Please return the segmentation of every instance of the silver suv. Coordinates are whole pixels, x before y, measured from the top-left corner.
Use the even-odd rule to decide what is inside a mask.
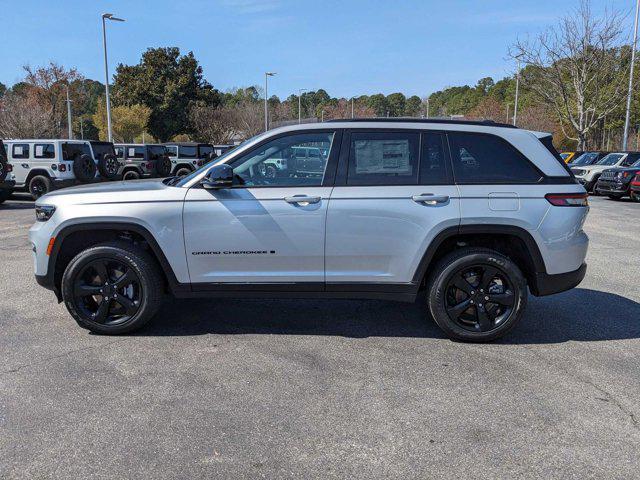
[[[187,176],[137,182],[82,186],[46,195],[36,203],[36,222],[30,231],[37,281],[54,292],[80,325],[95,332],[114,334],[138,329],[155,315],[166,292],[178,297],[243,297],[371,298],[412,302],[424,294],[430,315],[451,338],[487,342],[511,330],[524,311],[529,291],[537,297],[571,289],[584,278],[588,239],[582,228],[588,209],[586,189],[577,182],[551,144],[551,136],[495,123],[377,119],[363,121],[341,121],[284,127],[261,134]],[[295,159],[301,148],[319,149],[323,163],[321,176],[316,167],[297,169]],[[286,167],[264,175],[273,159],[286,160]]]

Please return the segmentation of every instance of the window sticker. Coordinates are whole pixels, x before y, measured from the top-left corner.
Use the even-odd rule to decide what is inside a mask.
[[[43,157],[44,151],[44,146],[42,145],[36,145],[35,150],[35,156],[38,157]]]
[[[412,172],[410,161],[410,147],[409,140],[355,140],[356,174],[380,174],[389,173],[410,175]]]

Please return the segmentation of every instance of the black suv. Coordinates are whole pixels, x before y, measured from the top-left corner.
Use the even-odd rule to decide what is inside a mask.
[[[640,158],[628,167],[619,167],[604,170],[593,189],[600,195],[606,195],[612,199],[618,200],[625,196],[631,196],[631,183],[635,176],[640,174]]]
[[[217,157],[213,144],[204,143],[184,142],[170,142],[164,144],[167,148],[172,167],[171,174],[174,176],[182,176],[187,175]]]
[[[3,143],[0,139],[0,204],[7,200],[13,191],[15,184],[12,174],[10,177],[9,175],[12,170],[12,165],[8,163],[5,148]]]

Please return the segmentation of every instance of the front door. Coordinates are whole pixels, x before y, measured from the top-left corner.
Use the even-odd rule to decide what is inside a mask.
[[[305,284],[320,289],[324,281],[325,229],[327,206],[333,179],[327,166],[335,161],[336,149],[339,145],[335,131],[311,130],[280,135],[265,141],[239,157],[228,162],[234,169],[234,187],[212,190],[195,186],[187,193],[184,210],[185,247],[191,280],[195,289],[214,287],[218,284]],[[320,147],[328,153],[323,157],[324,166],[321,173],[297,171],[294,153],[304,147]]]

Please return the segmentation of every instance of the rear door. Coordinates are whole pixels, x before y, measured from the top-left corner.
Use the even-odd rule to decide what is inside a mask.
[[[401,130],[366,130],[354,129],[345,133],[336,183],[332,193],[327,216],[326,271],[327,290],[340,290],[346,288],[364,291],[374,290],[378,287],[388,288],[388,284],[411,287],[414,283],[414,275],[427,247],[438,233],[448,227],[457,227],[460,217],[458,190],[452,180],[445,134],[437,131]]]

